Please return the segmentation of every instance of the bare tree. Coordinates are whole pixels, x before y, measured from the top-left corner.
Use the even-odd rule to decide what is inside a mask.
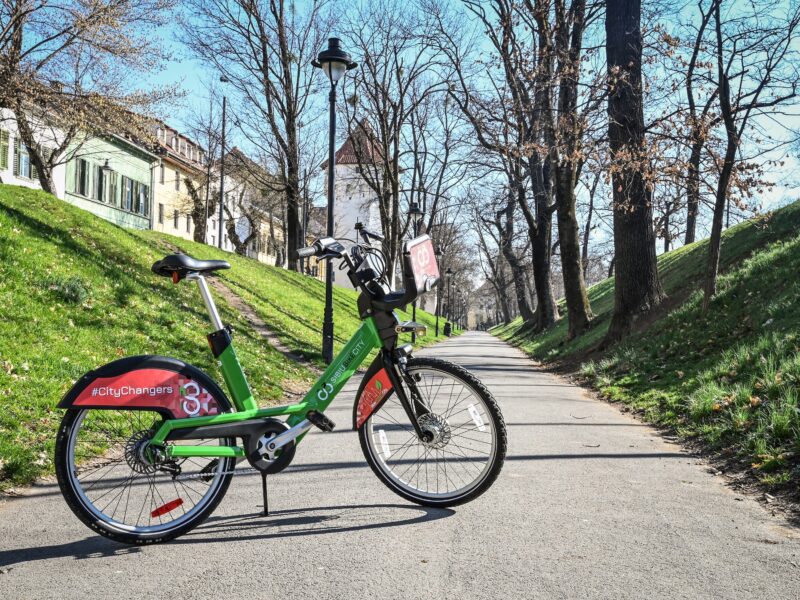
[[[451,117],[444,106],[434,107],[434,96],[443,101],[446,84],[434,71],[436,56],[429,32],[430,24],[420,10],[388,0],[360,4],[347,24],[346,37],[362,61],[353,78],[344,84],[343,93],[347,100],[344,106],[349,131],[361,176],[377,198],[384,238],[382,244],[387,260],[387,272],[394,275],[402,239],[410,226],[404,210],[413,200],[428,208],[428,227],[434,218],[441,201],[447,194],[452,136]],[[421,141],[434,145],[437,137],[443,137],[444,152],[437,159]]]
[[[228,80],[237,93],[242,106],[239,112],[241,132],[258,151],[272,159],[277,176],[271,185],[285,197],[287,242],[290,249],[302,246],[300,214],[303,144],[301,129],[313,121],[309,111],[312,94],[316,90],[315,73],[310,63],[321,46],[324,35],[326,0],[314,2],[301,7],[285,0],[188,0],[183,22],[184,40],[198,58],[211,65]],[[298,263],[295,253],[289,252],[288,267],[296,271]]]
[[[148,120],[141,114],[175,93],[170,88],[144,92],[130,89],[131,75],[149,72],[158,67],[165,53],[153,31],[165,22],[175,0],[121,0],[113,2],[85,2],[81,0],[4,0],[0,8],[0,106],[14,111],[20,137],[27,148],[43,189],[54,193],[53,168],[67,161],[67,152],[89,136],[109,132],[136,137],[147,136]],[[57,135],[38,135],[42,129],[59,131]]]
[[[474,132],[475,145],[497,162],[497,175],[503,178],[507,196],[506,205],[495,216],[502,221],[503,234],[500,247],[512,273],[521,316],[538,329],[550,326],[559,317],[551,283],[551,240],[552,216],[556,208],[553,202],[552,180],[546,151],[540,143],[544,105],[537,100],[551,82],[538,66],[531,49],[536,47],[531,39],[530,14],[527,23],[518,23],[523,13],[517,12],[515,2],[498,0],[487,6],[479,2],[464,1],[465,5],[481,33],[474,41],[464,33],[468,26],[438,5],[431,3],[427,10],[436,17],[440,51],[452,65],[452,81],[449,92]],[[533,277],[537,301],[535,314],[527,300],[525,265],[513,250],[516,210],[520,209],[525,221],[532,251]]]
[[[708,307],[711,297],[715,294],[724,214],[727,205],[731,180],[737,177],[737,153],[746,130],[763,110],[770,110],[796,97],[800,75],[796,64],[797,51],[794,47],[800,22],[800,8],[794,7],[787,13],[775,14],[771,12],[772,5],[753,2],[745,15],[730,17],[727,29],[721,17],[721,0],[712,0],[713,17],[716,42],[715,51],[719,105],[725,132],[726,145],[717,185],[704,290],[704,308]]]

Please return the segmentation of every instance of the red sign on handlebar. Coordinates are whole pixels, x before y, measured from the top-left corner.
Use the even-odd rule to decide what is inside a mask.
[[[410,255],[412,268],[416,286],[418,293],[424,293],[430,290],[440,278],[439,270],[435,255],[433,243],[429,236],[425,235],[414,239],[406,243],[406,250]]]

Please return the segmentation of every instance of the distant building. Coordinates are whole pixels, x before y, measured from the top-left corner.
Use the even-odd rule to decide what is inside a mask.
[[[38,174],[30,158],[28,150],[20,138],[14,113],[8,109],[0,108],[0,183],[16,185],[32,188],[40,189]],[[38,144],[48,150],[52,150],[58,147],[64,140],[63,132],[55,126],[50,125],[43,118],[32,123],[35,138]],[[66,165],[62,163],[54,167],[52,175],[55,187],[55,195],[63,200],[65,192],[65,179]]]
[[[355,239],[355,225],[360,222],[368,229],[377,233],[382,233],[379,203],[376,194],[364,178],[356,152],[357,148],[361,150],[363,164],[375,165],[380,159],[369,127],[365,122],[352,133],[335,153],[334,214],[334,237]],[[334,272],[334,282],[343,287],[352,288],[350,281],[337,268]],[[321,165],[323,170],[327,170],[327,161]]]
[[[121,226],[138,229],[151,229],[153,214],[153,177],[155,168],[159,162],[158,156],[131,141],[112,134],[101,137],[93,137],[76,141],[68,151],[69,160],[66,166],[66,188],[64,200]]]
[[[207,199],[205,182],[208,177],[205,151],[200,145],[162,122],[158,122],[152,125],[152,132],[157,141],[156,152],[160,158],[154,182],[155,200],[153,226],[154,230],[193,240],[195,226],[191,216],[193,204],[189,185],[199,195],[201,201]]]

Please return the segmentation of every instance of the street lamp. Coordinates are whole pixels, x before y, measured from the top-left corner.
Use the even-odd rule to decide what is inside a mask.
[[[439,333],[439,318],[441,298],[441,285],[438,285],[436,291],[435,316],[436,317],[435,328],[435,336],[438,337]],[[436,246],[434,250],[435,258],[436,256],[437,266],[440,262],[443,254],[442,250],[440,246]]]
[[[218,239],[218,248],[223,249],[223,230],[224,208],[225,197],[224,194],[224,181],[226,133],[226,104],[227,100],[225,94],[223,94],[222,115],[221,155],[220,168],[220,201],[219,216]],[[229,79],[224,75],[219,78],[220,83],[229,83]]]
[[[332,36],[328,41],[328,48],[319,53],[316,60],[312,61],[313,66],[321,69],[327,76],[331,84],[329,96],[329,133],[328,188],[327,237],[334,237],[334,189],[336,114],[335,112],[337,84],[346,71],[354,68],[358,65],[351,60],[351,56],[341,49],[341,40]],[[326,283],[325,306],[322,337],[323,336],[322,348],[323,360],[329,365],[333,359],[333,335],[334,331],[332,297],[332,266],[329,261],[326,270]]]
[[[411,221],[412,221],[414,238],[418,236],[419,223],[424,215],[424,211],[420,209],[419,204],[415,201],[411,202],[408,214]],[[412,320],[416,322],[416,306],[417,302],[416,299],[412,303]],[[412,344],[416,342],[416,331],[412,331]]]
[[[454,273],[449,266],[446,271],[447,287],[447,320],[452,321],[453,312],[452,307],[452,281]]]

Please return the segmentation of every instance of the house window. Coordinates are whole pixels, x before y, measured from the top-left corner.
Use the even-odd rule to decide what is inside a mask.
[[[87,197],[89,196],[90,189],[89,172],[89,162],[83,159],[77,159],[75,167],[75,178],[73,188],[74,193]]]
[[[179,212],[178,210],[174,210],[173,219],[173,223],[174,229],[178,229],[179,225]]]
[[[104,173],[100,165],[93,165],[92,170],[92,199],[103,202],[104,198],[103,194],[104,190]]]
[[[133,207],[133,181],[126,177],[122,177],[122,208],[128,211],[131,211]]]
[[[180,191],[180,172],[176,170],[175,173],[175,189],[176,191]]]
[[[165,180],[165,168],[163,162],[160,166],[159,180],[160,184],[164,184]]]
[[[164,207],[163,203],[159,203],[158,208],[158,223],[163,225],[164,221]]]
[[[191,217],[188,215],[187,214],[186,221],[186,231],[187,233],[191,233]]]
[[[27,147],[17,138],[15,146],[14,167],[14,175],[25,178],[32,179],[36,176],[35,169],[32,168]]]
[[[138,184],[139,206],[137,212],[145,217],[149,216],[149,203],[150,197],[149,190],[149,186],[144,184]]]
[[[107,197],[107,202],[113,206],[118,206],[118,178],[116,172],[110,171],[105,174],[104,182],[107,188],[106,199]]]
[[[8,169],[9,159],[8,161],[9,149],[9,143],[10,139],[9,132],[0,129],[0,170],[4,170]]]

